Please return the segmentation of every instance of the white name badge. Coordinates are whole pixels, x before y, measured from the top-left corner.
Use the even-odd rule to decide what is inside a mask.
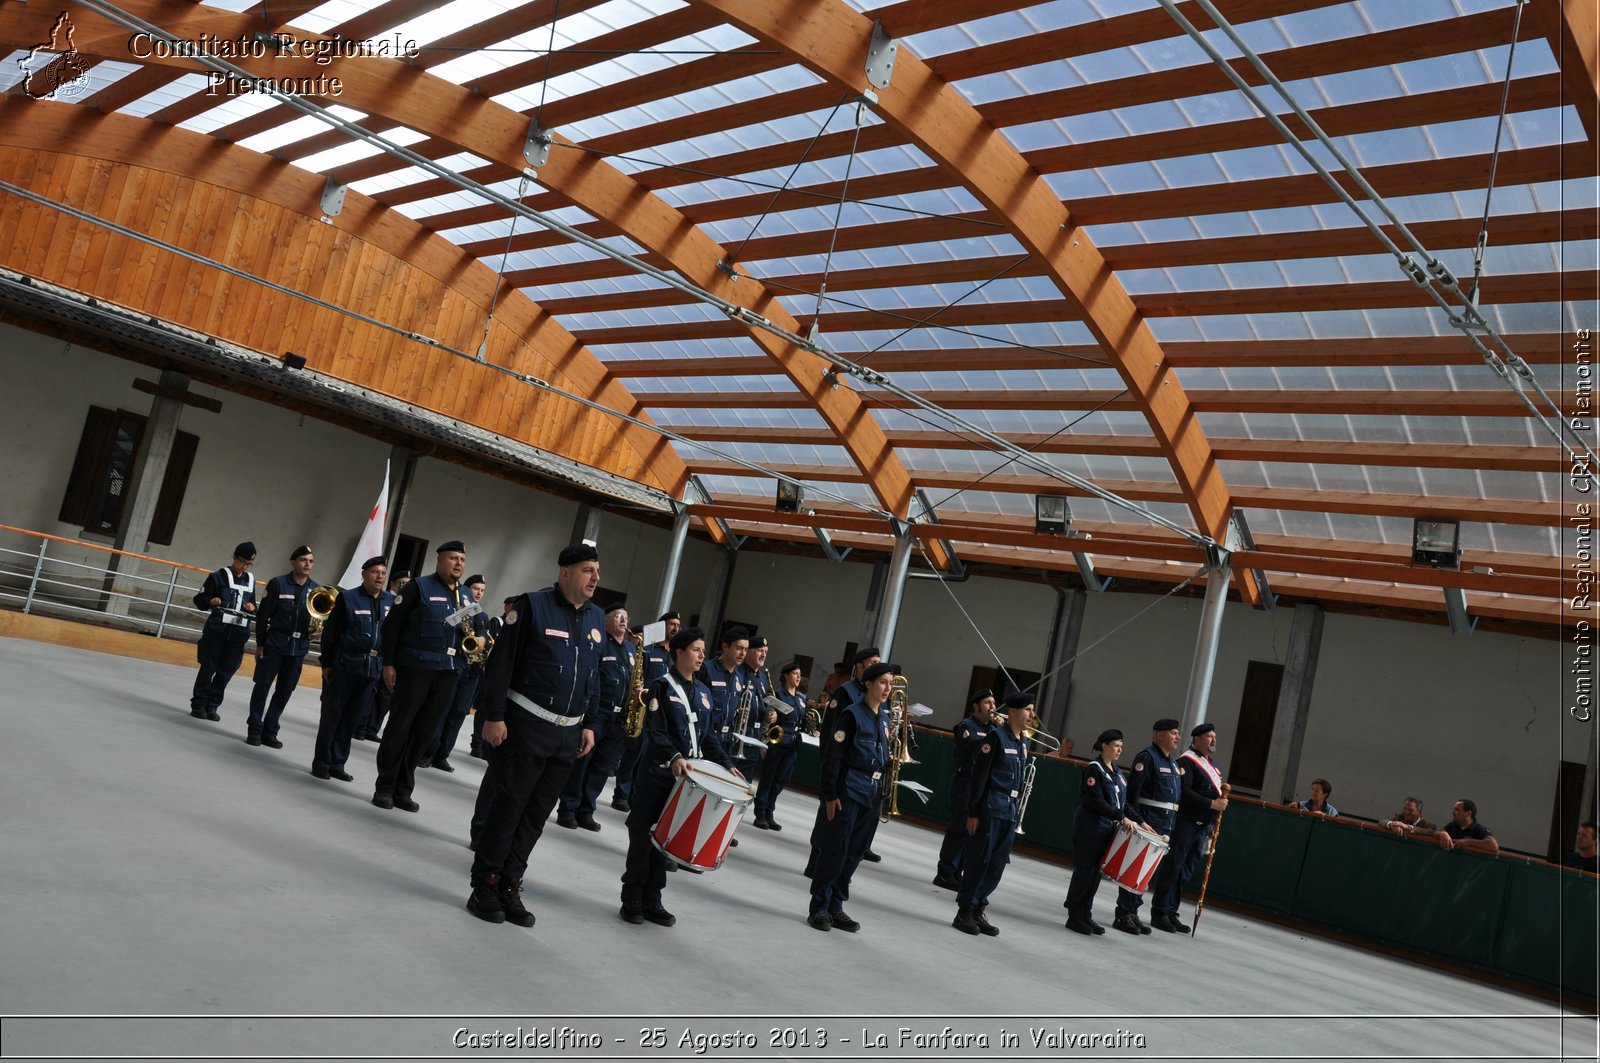
[[[544,630],[545,636],[567,639],[569,635],[568,631],[550,628]]]

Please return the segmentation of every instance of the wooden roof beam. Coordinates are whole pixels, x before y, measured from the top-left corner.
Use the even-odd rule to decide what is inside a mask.
[[[1600,139],[1600,79],[1600,12],[1591,0],[1532,0],[1527,21],[1533,23],[1546,38],[1558,62],[1562,86],[1562,102],[1575,109],[1586,132],[1590,155]]]

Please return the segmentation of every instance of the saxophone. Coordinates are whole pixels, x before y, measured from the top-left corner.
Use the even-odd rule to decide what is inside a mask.
[[[904,676],[896,675],[893,679],[888,701],[890,754],[884,782],[886,791],[880,814],[880,822],[887,822],[891,817],[899,814],[898,801],[898,786],[900,770],[904,764],[917,763],[912,757],[909,745],[910,721],[908,682]]]
[[[633,668],[630,675],[624,720],[624,732],[626,737],[630,739],[638,738],[642,733],[644,722],[646,703],[644,687],[645,645],[643,635],[629,632],[628,637],[635,645],[635,656]]]

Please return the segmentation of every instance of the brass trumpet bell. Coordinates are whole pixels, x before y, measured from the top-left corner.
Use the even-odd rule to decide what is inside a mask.
[[[327,585],[320,585],[307,596],[306,607],[310,620],[310,629],[312,633],[318,633],[333,611],[341,592],[339,588]]]

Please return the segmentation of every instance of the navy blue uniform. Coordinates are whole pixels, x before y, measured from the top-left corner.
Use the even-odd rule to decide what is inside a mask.
[[[392,797],[397,805],[408,799],[414,787],[416,766],[424,749],[433,742],[440,722],[449,705],[461,672],[465,672],[466,660],[458,650],[462,634],[458,624],[450,624],[446,619],[473,600],[470,590],[460,585],[449,586],[436,574],[427,574],[405,585],[385,620],[382,636],[383,666],[396,668],[396,680],[391,702],[389,719],[377,755],[378,774],[374,797]]]
[[[970,715],[958,722],[952,730],[954,775],[950,791],[950,806],[947,827],[938,858],[937,874],[941,877],[955,876],[960,872],[962,852],[968,837],[966,829],[967,810],[975,754],[989,728]]]
[[[341,593],[321,633],[320,659],[324,669],[320,717],[312,764],[314,771],[342,772],[349,755],[351,739],[357,722],[369,711],[373,692],[382,675],[381,643],[382,623],[394,601],[394,595],[383,589],[374,597],[358,587]]]
[[[835,713],[834,730],[823,735],[821,774],[822,804],[813,833],[816,857],[811,890],[810,913],[836,914],[849,896],[850,883],[878,821],[883,796],[883,783],[890,756],[889,715],[886,703],[875,713],[861,701]],[[835,800],[842,802],[831,821],[826,815],[826,803]]]
[[[765,756],[761,760],[761,768],[754,815],[771,822],[776,802],[792,776],[799,741],[798,726],[806,708],[806,697],[797,691],[793,695],[781,689],[773,696],[792,707],[793,711],[787,715],[778,714],[776,723],[782,728],[782,736],[778,743],[768,746]],[[766,710],[763,706],[761,713],[762,724],[759,732],[763,735],[768,725],[764,723]]]
[[[256,662],[247,728],[249,734],[268,739],[276,736],[283,711],[300,678],[304,659],[310,648],[310,617],[306,607],[307,596],[319,585],[309,578],[303,585],[295,583],[291,574],[283,574],[269,581],[256,615],[256,642],[262,655]]]
[[[581,743],[582,731],[598,729],[600,710],[598,668],[603,640],[603,612],[592,601],[573,606],[555,586],[521,595],[508,614],[494,653],[490,656],[477,703],[486,723],[505,722],[507,738],[490,751],[490,766],[479,794],[483,817],[476,839],[476,857],[472,871],[475,882],[497,874],[504,883],[521,881],[532,850],[567,781]]]
[[[743,668],[736,664],[732,670],[725,669],[719,659],[706,659],[698,678],[708,689],[712,705],[711,730],[727,752],[731,763],[743,758],[742,746],[731,735],[740,700],[747,685]]]
[[[1099,865],[1125,813],[1127,794],[1127,778],[1115,764],[1108,768],[1102,760],[1096,759],[1085,768],[1080,785],[1080,805],[1074,820],[1073,855],[1074,870],[1064,906],[1073,918],[1092,922],[1092,904],[1101,879]]]
[[[766,730],[764,700],[772,691],[763,673],[742,663],[737,670],[741,682],[751,691],[750,710],[743,733],[748,737],[761,740]],[[740,742],[736,748],[730,741],[730,754],[736,767],[749,779],[756,779],[765,758],[762,749]]]
[[[252,623],[243,606],[255,603],[255,581],[248,571],[241,577],[234,578],[231,568],[225,567],[210,574],[193,600],[197,608],[208,612],[197,649],[198,670],[191,697],[191,714],[214,720],[223,699],[225,688],[241,664],[245,647],[249,639]],[[211,606],[214,597],[223,603],[216,607]]]
[[[651,834],[664,810],[676,781],[670,765],[679,758],[710,760],[726,768],[732,764],[709,725],[713,699],[706,685],[674,673],[665,675],[649,688],[639,762],[627,825],[629,839],[621,892],[622,903],[630,907],[660,908],[668,860],[652,843]]]
[[[624,739],[624,747],[613,790],[613,801],[631,802],[642,741],[642,735]],[[643,678],[643,687],[646,692],[653,688],[654,684],[666,675],[671,663],[670,651],[663,644],[657,643],[643,648],[645,660]]]
[[[563,812],[592,818],[598,797],[608,778],[616,771],[622,752],[629,687],[637,649],[632,639],[625,635],[620,643],[605,637],[598,667],[600,713],[595,732],[595,744],[591,752],[575,764],[559,803]]]
[[[1168,854],[1152,879],[1152,911],[1154,915],[1177,916],[1182,887],[1198,868],[1203,855],[1204,842],[1218,814],[1211,806],[1211,802],[1222,795],[1222,778],[1213,760],[1189,749],[1178,758],[1182,782],[1178,801],[1179,807]]]
[[[1026,740],[1012,734],[1010,727],[991,727],[979,742],[975,755],[966,816],[978,818],[977,830],[968,837],[961,859],[961,886],[957,899],[960,906],[981,909],[986,906],[1009,861],[1019,815],[1027,753]]]
[[[484,669],[484,664],[470,662],[462,655],[462,664],[457,671],[457,682],[446,711],[439,723],[433,739],[418,756],[418,767],[445,762],[457,743],[460,730],[466,718],[471,712]],[[470,619],[474,634],[485,640],[490,632],[490,619],[481,613]]]
[[[1132,770],[1129,774],[1125,813],[1128,818],[1147,827],[1156,834],[1167,836],[1172,834],[1177,813],[1181,776],[1178,764],[1153,743],[1136,755]],[[1142,904],[1143,896],[1120,888],[1116,908],[1119,913],[1136,913]]]
[[[825,748],[830,737],[837,729],[837,722],[841,712],[864,698],[864,689],[854,678],[837,687],[821,715],[819,729],[819,736]],[[809,877],[813,876],[818,858],[817,827],[814,827],[811,843],[811,850],[805,874]],[[868,829],[867,842],[868,848],[876,829],[876,819]],[[821,825],[825,817],[819,806],[817,825]],[[886,705],[883,714],[887,715]]]

